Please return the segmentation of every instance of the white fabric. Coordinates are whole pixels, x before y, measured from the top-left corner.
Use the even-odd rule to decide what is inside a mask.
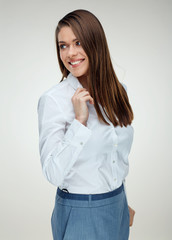
[[[110,125],[107,125],[103,122],[99,122],[94,106],[87,101],[87,105],[89,110],[89,117],[87,122],[87,126],[85,126],[75,119],[75,115],[73,105],[71,99],[78,87],[83,87],[76,77],[74,77],[71,73],[63,81],[58,83],[43,93],[40,97],[38,103],[39,148],[40,152],[40,157],[43,173],[47,180],[54,185],[59,187],[60,189],[67,188],[69,192],[83,194],[92,194],[108,192],[117,188],[124,182],[129,170],[129,165],[128,158],[133,140],[134,128],[130,125],[123,127],[114,127],[107,118],[101,108],[103,115]],[[126,85],[122,83],[126,90],[127,90]]]

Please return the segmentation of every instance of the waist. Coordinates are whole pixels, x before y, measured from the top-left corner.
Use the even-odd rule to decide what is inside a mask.
[[[123,183],[119,188],[115,189],[112,191],[104,193],[96,194],[82,194],[74,193],[70,193],[66,191],[64,190],[66,189],[61,190],[58,186],[57,193],[61,198],[67,199],[80,200],[87,200],[85,201],[92,200],[99,200],[109,198],[119,194],[123,191],[124,188]]]

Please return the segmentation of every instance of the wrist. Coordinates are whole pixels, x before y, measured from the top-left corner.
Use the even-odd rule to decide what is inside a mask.
[[[77,120],[82,124],[86,126],[87,124],[87,122],[77,119],[79,118],[74,118]]]

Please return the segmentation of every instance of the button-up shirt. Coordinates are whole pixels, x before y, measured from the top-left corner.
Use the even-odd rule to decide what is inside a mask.
[[[90,104],[88,100],[86,103],[88,107],[89,115],[86,126],[81,123],[76,119],[73,105],[71,99],[78,87],[82,88],[83,87],[77,78],[70,73],[63,81],[56,84],[42,94],[39,99],[37,108],[38,112],[39,140],[39,145],[40,157],[43,173],[43,174],[49,182],[61,189],[66,188],[70,193],[91,194],[103,193],[112,191],[120,186],[124,182],[129,170],[129,166],[128,155],[129,155],[133,139],[133,128],[131,125],[121,127],[121,126],[114,127],[104,113],[100,103],[99,105],[103,115],[110,125],[104,123],[99,121],[94,105]],[[127,91],[126,85],[122,83],[124,87]]]

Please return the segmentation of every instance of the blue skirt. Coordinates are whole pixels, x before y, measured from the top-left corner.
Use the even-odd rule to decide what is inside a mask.
[[[123,185],[120,186],[120,187],[110,192],[99,194],[81,194],[69,193],[57,188],[57,191],[55,199],[55,205],[52,214],[51,219],[51,223],[53,238],[55,240],[128,240],[129,236],[129,212],[128,205]]]

